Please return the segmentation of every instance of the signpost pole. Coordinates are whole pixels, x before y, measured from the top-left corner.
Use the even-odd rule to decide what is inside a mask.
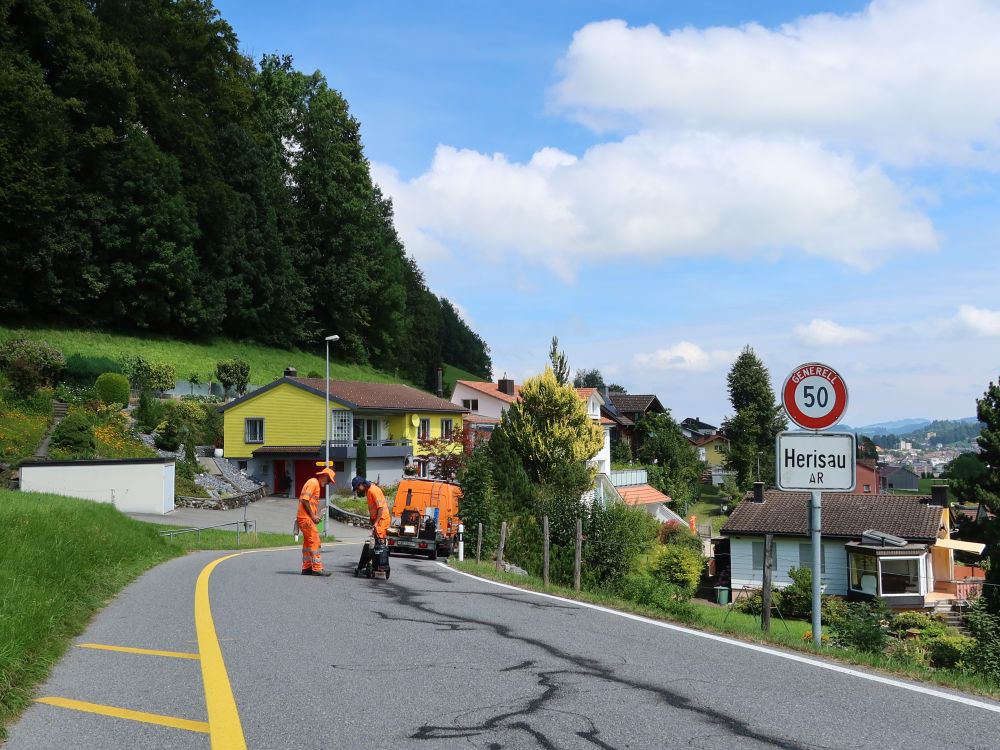
[[[814,489],[811,493],[811,537],[813,562],[812,569],[812,625],[813,645],[818,648],[821,646],[821,587],[822,565],[821,530],[821,508],[822,492]]]

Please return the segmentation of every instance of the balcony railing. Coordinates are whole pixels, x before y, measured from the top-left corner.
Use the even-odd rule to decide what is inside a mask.
[[[413,455],[413,447],[411,441],[405,439],[391,440],[365,440],[366,451],[368,458],[406,457]],[[358,441],[351,441],[331,440],[329,444],[331,458],[342,459],[356,458]]]
[[[614,470],[610,472],[609,477],[611,483],[616,487],[621,487],[648,484],[648,479],[647,470],[643,469],[632,469],[630,470]]]

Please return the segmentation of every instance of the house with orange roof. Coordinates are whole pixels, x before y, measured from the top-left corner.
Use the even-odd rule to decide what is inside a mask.
[[[453,404],[469,411],[464,420],[466,428],[477,434],[491,431],[507,408],[519,399],[520,388],[513,380],[505,377],[495,383],[464,380],[457,380],[451,398]],[[611,468],[611,430],[616,422],[601,413],[606,401],[597,388],[576,388],[577,395],[586,403],[588,416],[602,427],[603,433],[602,447],[588,463],[594,466],[599,473],[607,474]]]

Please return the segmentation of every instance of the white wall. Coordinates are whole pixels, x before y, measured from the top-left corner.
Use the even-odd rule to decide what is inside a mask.
[[[146,461],[133,460],[117,461],[98,461],[24,463],[20,473],[22,491],[41,492],[110,503],[123,512],[164,514],[174,510],[175,465],[173,461],[152,460]]]
[[[759,588],[762,584],[763,570],[753,570],[752,543],[757,542],[763,543],[765,537],[748,537],[730,537],[731,567],[731,581],[734,588],[745,585]],[[825,560],[825,572],[820,580],[825,586],[824,593],[846,596],[848,592],[848,563],[843,541],[837,540],[823,541]],[[800,567],[799,544],[810,544],[809,537],[775,537],[775,558],[772,570],[773,585],[778,589],[793,583],[787,572],[790,567]],[[811,563],[811,551],[808,559]]]
[[[596,465],[598,472],[602,473],[609,474],[611,470],[611,466],[610,427],[606,426],[603,429],[603,444],[601,448],[598,452],[591,460]]]
[[[471,388],[461,383],[456,383],[450,402],[462,407],[462,401],[468,399],[478,399],[478,409],[472,412],[479,416],[488,417],[499,419],[509,405],[506,401],[493,397]]]

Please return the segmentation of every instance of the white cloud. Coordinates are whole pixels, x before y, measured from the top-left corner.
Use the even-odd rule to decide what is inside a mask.
[[[659,349],[651,353],[637,355],[634,359],[634,364],[639,367],[657,370],[672,370],[703,371],[727,365],[737,357],[736,353],[720,350],[706,351],[699,346],[687,341],[683,341],[668,348]]]
[[[1000,167],[1000,97],[993,95],[1000,75],[1000,4],[986,0],[877,0],[860,13],[845,15],[823,14],[804,17],[773,30],[751,23],[742,27],[682,28],[665,33],[653,25],[634,29],[619,19],[589,24],[577,32],[560,66],[562,77],[552,91],[552,104],[594,127],[621,125],[630,120],[649,126],[734,132],[795,133],[871,150],[895,164],[936,161]]]
[[[839,346],[849,344],[870,342],[876,339],[874,335],[861,329],[842,326],[830,320],[822,319],[814,319],[807,325],[800,325],[795,327],[795,332],[804,343],[815,345]]]
[[[811,140],[796,137],[724,136],[707,133],[647,131],[592,148],[579,158],[555,149],[542,149],[527,163],[512,162],[504,156],[440,146],[427,173],[405,182],[392,170],[376,165],[373,173],[385,192],[393,198],[399,231],[409,251],[420,261],[444,258],[461,247],[461,256],[499,262],[515,257],[542,264],[569,281],[586,261],[657,260],[671,257],[713,255],[742,257],[779,252],[820,256],[868,270],[893,252],[935,249],[938,239],[931,223],[878,167],[860,165],[849,155],[836,153]]]
[[[963,325],[977,334],[988,336],[1000,336],[1000,312],[983,308],[979,308],[969,305],[962,305],[959,310],[958,318]]]

